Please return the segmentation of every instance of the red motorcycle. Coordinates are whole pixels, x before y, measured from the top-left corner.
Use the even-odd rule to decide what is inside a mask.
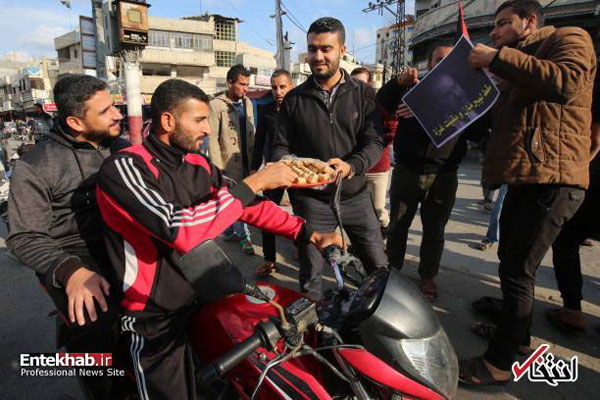
[[[315,303],[295,292],[269,283],[254,284],[246,281],[214,242],[207,242],[192,254],[184,256],[184,273],[207,304],[196,314],[190,327],[190,337],[197,353],[206,366],[199,374],[205,385],[221,381],[220,398],[267,399],[331,399],[335,398],[384,399],[416,398],[423,399],[450,399],[456,391],[458,379],[458,362],[453,348],[436,315],[416,287],[394,270],[381,269],[368,276],[356,290],[347,290],[341,275],[350,276],[346,267],[351,256],[341,254],[338,248],[329,247],[325,253],[335,272],[337,288],[328,292],[322,301]],[[200,258],[203,266],[198,268]]]

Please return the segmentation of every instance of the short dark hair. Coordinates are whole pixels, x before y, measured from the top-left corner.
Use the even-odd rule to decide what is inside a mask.
[[[68,117],[73,116],[83,118],[85,113],[84,102],[88,100],[99,91],[108,89],[107,84],[103,81],[90,75],[78,74],[67,74],[58,80],[53,89],[54,100],[57,107],[59,120],[64,123]]]
[[[427,54],[428,63],[431,64],[433,59],[433,55],[436,50],[441,47],[446,47],[453,48],[455,44],[449,41],[441,41],[431,46],[428,51]]]
[[[498,15],[498,13],[507,8],[512,8],[515,12],[520,18],[528,18],[535,14],[537,15],[538,27],[544,26],[544,15],[543,8],[540,3],[536,0],[509,0],[500,5],[496,11],[494,15]]]
[[[240,75],[247,77],[251,77],[251,73],[250,70],[246,68],[241,64],[236,64],[229,69],[226,76],[227,81],[231,81],[231,82],[235,83]]]
[[[320,34],[321,33],[338,33],[339,35],[340,43],[343,45],[345,42],[345,29],[342,23],[338,19],[331,17],[322,17],[313,22],[308,29],[307,36],[312,33]]]
[[[151,115],[153,124],[157,127],[160,122],[161,115],[166,112],[172,112],[183,102],[191,98],[198,100],[207,104],[209,103],[209,98],[203,90],[196,86],[180,79],[170,79],[161,83],[154,92],[151,99]]]
[[[271,76],[271,79],[276,78],[280,76],[285,76],[291,81],[292,81],[292,77],[290,72],[284,69],[278,69],[274,71]]]
[[[364,67],[358,67],[354,69],[353,69],[350,75],[353,76],[359,75],[362,74],[367,74],[368,76],[368,81],[371,82],[372,80],[372,74],[370,70]]]

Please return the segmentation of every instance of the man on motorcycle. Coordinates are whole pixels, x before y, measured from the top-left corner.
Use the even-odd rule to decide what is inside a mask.
[[[151,111],[153,124],[150,134],[141,145],[133,146],[107,160],[100,171],[97,195],[106,230],[106,243],[123,295],[121,306],[123,310],[122,330],[127,332],[140,398],[162,398],[195,399],[197,390],[195,379],[196,357],[190,345],[187,330],[190,318],[198,307],[197,295],[182,274],[181,257],[205,241],[216,237],[238,220],[293,240],[312,243],[321,248],[341,242],[341,237],[334,233],[314,233],[301,218],[291,216],[270,201],[257,196],[257,192],[290,186],[295,176],[288,167],[280,163],[273,164],[230,187],[226,184],[220,171],[199,153],[203,140],[210,134],[208,96],[196,86],[181,80],[172,79],[162,83],[153,94]]]

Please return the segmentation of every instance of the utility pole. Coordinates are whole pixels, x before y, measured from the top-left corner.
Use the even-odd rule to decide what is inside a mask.
[[[383,15],[383,9],[385,9],[393,15],[396,17],[394,42],[392,46],[394,59],[392,65],[393,69],[393,73],[396,77],[406,66],[406,51],[407,47],[406,42],[406,23],[405,0],[375,0],[375,2],[369,2],[368,7],[362,10],[365,13],[377,10],[379,15]],[[389,7],[396,4],[396,11]]]
[[[143,124],[142,111],[142,99],[140,87],[140,71],[139,56],[141,52],[134,50],[123,50],[121,54],[123,65],[126,88],[126,93],[129,134],[129,139],[132,144],[138,144],[142,142],[142,128]]]
[[[104,81],[108,80],[106,65],[106,58],[107,54],[105,36],[105,31],[103,19],[102,0],[91,0],[92,6],[92,13],[94,25],[96,55],[96,74],[98,78]]]
[[[283,33],[282,28],[282,21],[281,0],[275,0],[275,14],[274,16],[276,24],[276,39],[277,47],[276,60],[278,69],[287,69],[287,67],[284,54],[285,48]]]
[[[123,72],[125,80],[125,92],[127,104],[128,126],[129,139],[132,144],[138,144],[142,142],[142,128],[143,124],[142,113],[142,97],[140,87],[140,60],[143,49],[149,44],[148,11],[150,5],[144,0],[108,0],[105,8],[103,17],[107,20],[106,32],[109,39],[111,55],[119,56],[122,60]]]

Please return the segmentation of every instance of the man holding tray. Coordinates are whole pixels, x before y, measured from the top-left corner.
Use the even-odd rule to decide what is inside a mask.
[[[344,41],[345,37],[344,27],[336,18],[324,17],[313,22],[308,31],[308,62],[313,73],[305,82],[287,94],[280,109],[278,129],[274,142],[273,159],[278,160],[288,154],[323,160],[341,173],[344,179],[341,197],[341,210],[346,231],[358,256],[368,271],[387,265],[379,223],[366,184],[365,174],[380,159],[383,148],[380,117],[375,105],[375,93],[370,86],[352,77],[338,66],[345,51]],[[298,189],[293,204],[295,214],[302,216],[313,229],[330,230],[336,227],[336,220],[329,206],[331,187],[324,190]],[[321,298],[321,275],[324,263],[323,257],[313,245],[301,244],[299,248],[300,268],[300,290],[315,299]]]

